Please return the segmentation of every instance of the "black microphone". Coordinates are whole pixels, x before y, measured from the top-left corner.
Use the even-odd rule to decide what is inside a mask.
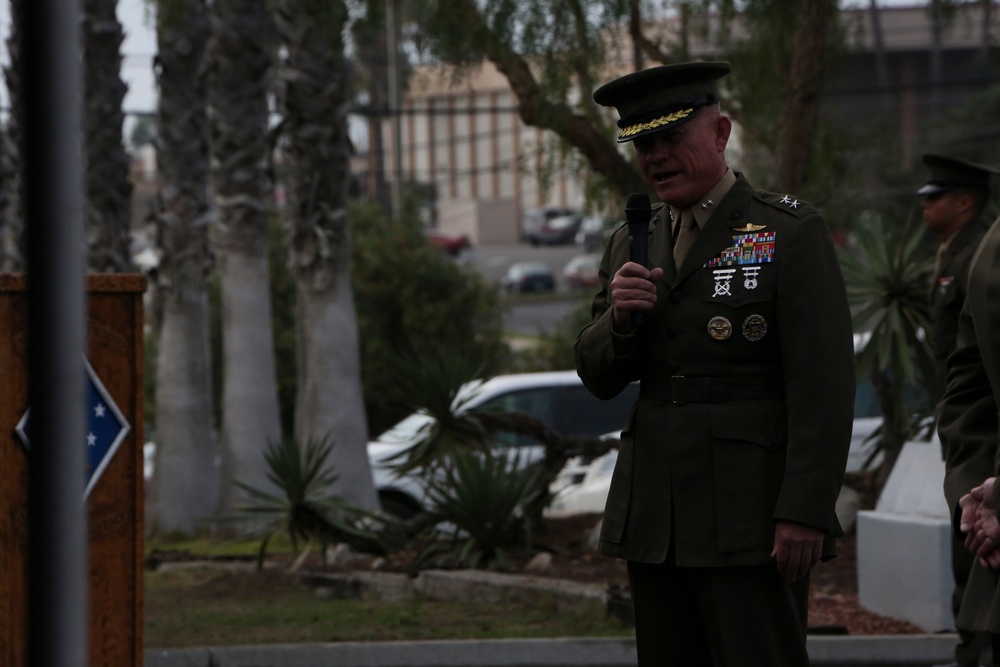
[[[649,196],[643,193],[633,193],[628,197],[625,210],[629,239],[629,259],[644,266],[648,266],[648,232],[651,215],[651,206]],[[634,311],[633,316],[633,324],[637,327],[644,323],[645,315],[644,311]]]

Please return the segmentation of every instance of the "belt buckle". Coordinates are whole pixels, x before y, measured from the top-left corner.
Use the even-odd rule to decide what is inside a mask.
[[[670,377],[671,383],[671,403],[678,405],[683,405],[685,402],[685,376],[676,375]]]

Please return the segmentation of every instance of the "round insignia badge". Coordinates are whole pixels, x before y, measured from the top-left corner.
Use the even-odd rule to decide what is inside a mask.
[[[732,332],[732,325],[729,319],[722,316],[715,316],[708,322],[707,329],[710,336],[714,339],[720,341],[728,339]]]
[[[748,341],[755,342],[761,340],[767,332],[767,323],[764,317],[758,314],[750,314],[744,321],[741,328],[742,334]]]

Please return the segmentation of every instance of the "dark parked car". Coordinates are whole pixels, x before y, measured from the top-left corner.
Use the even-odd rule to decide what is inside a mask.
[[[517,262],[509,267],[507,271],[501,279],[501,284],[508,293],[545,292],[555,291],[556,281],[553,272],[547,265],[541,262]]]

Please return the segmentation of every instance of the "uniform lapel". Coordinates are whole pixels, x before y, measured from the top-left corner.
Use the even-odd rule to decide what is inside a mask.
[[[734,233],[731,228],[747,224],[746,218],[752,191],[750,186],[741,176],[720,203],[701,231],[678,270],[675,283],[678,284],[685,280],[711,259],[719,255],[721,251],[733,244]]]

